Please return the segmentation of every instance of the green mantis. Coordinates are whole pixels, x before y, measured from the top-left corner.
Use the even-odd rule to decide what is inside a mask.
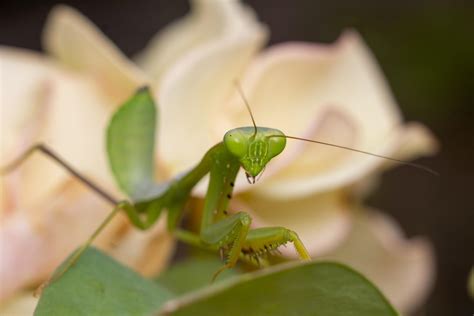
[[[284,227],[251,228],[251,217],[245,212],[232,213],[228,211],[229,202],[232,197],[235,180],[240,169],[243,169],[250,183],[254,183],[269,162],[284,151],[287,139],[295,139],[337,147],[375,156],[431,171],[423,166],[351,148],[286,135],[277,129],[257,126],[242,91],[238,88],[252,117],[253,126],[236,128],[229,131],[223,136],[223,141],[210,148],[198,164],[190,170],[164,184],[156,185],[150,174],[135,174],[137,184],[130,187],[124,184],[120,176],[120,170],[128,166],[118,163],[115,157],[136,155],[133,142],[138,142],[143,135],[154,135],[154,119],[143,125],[140,119],[140,113],[147,110],[154,115],[154,103],[148,88],[142,88],[112,116],[107,135],[107,140],[110,164],[120,187],[132,196],[132,200],[119,201],[87,179],[63,160],[47,146],[39,144],[31,148],[17,160],[7,167],[5,171],[15,168],[33,152],[38,150],[52,158],[109,202],[114,205],[114,209],[88,240],[75,253],[61,272],[55,276],[60,277],[77,259],[115,215],[121,211],[125,212],[133,225],[139,229],[145,230],[152,226],[166,212],[168,230],[174,233],[179,240],[204,248],[225,253],[224,266],[214,274],[214,279],[221,271],[234,267],[239,259],[258,261],[282,245],[289,243],[293,245],[300,259],[311,260],[310,255],[296,233]],[[180,229],[178,224],[183,215],[184,206],[190,196],[192,190],[201,179],[209,174],[210,178],[204,204],[199,234]],[[132,115],[137,115],[136,123],[140,132],[129,139],[127,144],[119,144],[123,132],[115,123],[122,119],[124,110],[131,110]],[[153,150],[152,146],[140,154],[147,156],[147,164],[153,164]]]

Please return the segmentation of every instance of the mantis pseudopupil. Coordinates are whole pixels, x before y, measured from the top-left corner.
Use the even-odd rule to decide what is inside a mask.
[[[240,169],[243,168],[249,182],[254,183],[271,159],[279,155],[285,148],[287,139],[303,141],[330,146],[374,156],[421,169],[436,175],[434,171],[424,166],[344,146],[287,135],[276,129],[257,126],[249,105],[238,83],[237,88],[250,114],[253,126],[231,129],[224,136],[223,141],[210,148],[198,164],[185,174],[171,181],[167,189],[151,199],[139,202],[119,201],[82,175],[44,144],[38,144],[32,147],[11,164],[2,170],[2,173],[12,170],[22,163],[30,154],[37,150],[47,155],[61,165],[90,188],[114,206],[113,210],[84,244],[78,249],[65,266],[54,278],[58,278],[74,264],[83,252],[116,214],[120,211],[124,211],[134,226],[145,231],[156,222],[164,210],[168,213],[168,229],[176,234],[178,239],[197,246],[225,253],[224,266],[214,274],[213,279],[223,270],[234,266],[239,259],[260,261],[270,252],[287,243],[292,243],[300,258],[304,260],[310,259],[309,254],[296,233],[284,227],[267,227],[251,229],[251,218],[246,212],[228,213],[227,208],[233,191],[235,180]],[[210,178],[206,195],[199,234],[177,228],[184,206],[194,186],[208,173]],[[127,104],[133,104],[135,98],[151,98],[149,89],[145,87],[138,90]]]

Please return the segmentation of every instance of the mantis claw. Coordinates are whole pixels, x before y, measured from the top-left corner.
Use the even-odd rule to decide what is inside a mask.
[[[221,273],[227,269],[233,268],[229,265],[227,264],[223,266],[216,271],[213,275],[211,280],[211,284],[214,283],[217,278]]]

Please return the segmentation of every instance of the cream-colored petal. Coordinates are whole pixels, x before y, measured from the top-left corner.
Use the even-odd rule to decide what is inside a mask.
[[[100,90],[89,81],[83,80],[78,80],[67,85],[65,84],[51,95],[50,112],[46,119],[44,131],[41,135],[41,139],[52,147],[64,158],[84,174],[107,188],[114,188],[115,184],[111,176],[106,158],[105,133],[113,109],[107,106],[107,99],[103,97]],[[77,99],[77,95],[82,96]]]
[[[39,211],[25,210],[17,210],[9,217],[1,221],[0,230],[0,248],[1,252],[0,261],[0,301],[10,296],[19,289],[36,284],[46,279],[62,260],[74,249],[87,239],[100,222],[104,219],[110,208],[108,204],[85,188],[77,182],[71,184],[59,194],[50,197],[49,201],[37,206],[41,211],[41,215],[34,216]],[[99,237],[99,243],[109,240],[115,233],[117,226],[121,221],[115,221]]]
[[[431,244],[426,240],[419,237],[406,239],[397,223],[387,216],[377,212],[359,214],[351,232],[347,237],[344,243],[322,258],[324,259],[335,260],[345,263],[364,274],[377,285],[393,304],[403,313],[410,313],[425,300],[433,284],[434,278],[434,256]]]
[[[111,206],[75,180],[70,182],[58,195],[50,197],[50,200],[36,207],[42,209],[41,216],[28,216],[31,212],[16,212],[1,222],[0,229],[0,284],[0,301],[9,297],[22,288],[40,283],[46,279],[50,274],[66,256],[85,241],[104,219],[111,210]],[[101,233],[94,244],[108,251],[119,260],[144,274],[155,274],[161,270],[168,261],[173,245],[173,240],[166,231],[163,221],[155,227],[146,232],[137,233],[123,214],[119,214]],[[146,252],[153,249],[153,253]]]
[[[319,115],[329,108],[334,108],[355,121],[357,129],[360,129],[360,138],[369,145],[371,140],[379,140],[382,136],[373,134],[374,130],[388,132],[400,123],[400,115],[386,82],[371,53],[355,31],[346,31],[335,44],[320,44],[292,43],[275,45],[263,52],[251,65],[243,77],[242,84],[251,105],[258,125],[279,128],[290,135],[297,136]],[[238,125],[249,123],[249,115],[240,100],[240,104],[232,104],[237,116],[232,118]]]
[[[4,303],[1,304],[0,309],[0,315],[11,316],[28,316],[33,315],[38,301],[38,298],[34,296],[34,292],[24,292],[16,295],[12,298]]]
[[[2,48],[0,52],[0,58],[2,62],[1,80],[2,88],[2,144],[5,136],[6,147],[2,145],[2,153],[9,161],[17,156],[28,147],[40,141],[44,142],[79,171],[100,184],[112,190],[115,186],[110,175],[106,161],[104,139],[104,131],[113,107],[107,106],[107,99],[88,77],[80,76],[61,69],[58,65],[37,54],[22,50]],[[18,169],[18,180],[8,180],[9,177],[15,177],[14,172],[1,181],[19,181],[21,199],[18,208],[27,209],[46,198],[69,176],[63,169],[50,159],[40,154],[35,154]]]
[[[395,152],[395,156],[400,159],[405,159],[403,160],[418,158],[416,157],[427,155],[432,155],[436,153],[439,149],[439,144],[437,140],[431,131],[425,126],[419,123],[412,122],[405,124],[399,143]]]
[[[17,49],[1,48],[0,53],[1,68],[2,150],[2,163],[9,161],[33,143],[40,141],[47,143],[51,148],[78,170],[106,190],[118,196],[106,163],[104,140],[104,131],[113,107],[107,105],[109,100],[89,76],[76,74],[62,68],[57,64],[37,54]],[[43,155],[35,154],[13,173],[1,178],[2,198],[2,219],[0,229],[0,248],[2,252],[0,268],[0,283],[9,285],[1,287],[0,300],[13,295],[18,289],[43,281],[71,251],[86,239],[110,210],[110,206],[81,183],[68,184],[73,178],[59,166]],[[172,242],[169,237],[163,236],[163,226],[146,233],[142,246],[143,250],[128,256],[130,264],[144,272],[155,272],[167,262]],[[99,236],[98,244],[109,246],[110,239],[117,234],[117,225],[123,227],[123,217],[118,224],[112,224],[108,229],[112,234],[105,232]],[[121,241],[126,241],[133,231],[129,230]],[[159,250],[150,255],[146,253],[147,249]],[[148,258],[155,266],[147,266]],[[8,145],[3,147],[3,136]]]
[[[266,34],[265,29],[255,21],[248,21],[248,17],[240,12],[244,9],[231,1],[213,1],[205,4],[221,8],[218,15],[221,22],[218,28],[221,32],[191,49],[173,63],[162,77],[159,87],[159,94],[158,101],[160,105],[159,154],[161,159],[170,168],[173,175],[183,171],[197,163],[211,146],[222,139],[223,134],[219,126],[223,124],[222,119],[224,112],[222,106],[228,97],[229,93],[235,89],[232,83],[233,79],[237,78],[251,58],[262,45]],[[217,133],[211,134],[217,129]]]
[[[243,86],[252,108],[258,125],[278,128],[289,135],[296,136],[303,136],[309,126],[318,121],[330,110],[336,113],[350,124],[343,124],[343,132],[326,123],[324,130],[319,129],[311,136],[317,140],[337,143],[380,154],[386,154],[392,151],[401,128],[401,118],[387,85],[372,55],[355,31],[350,31],[343,34],[338,42],[332,45],[316,45],[296,43],[275,46],[262,54],[243,77]],[[281,198],[298,195],[306,195],[312,192],[328,190],[351,183],[381,164],[381,160],[348,151],[325,148],[321,145],[306,144],[307,150],[292,163],[302,172],[295,173],[295,167],[291,166],[280,171],[276,176],[258,188],[262,194],[277,196]],[[244,107],[235,101],[231,103],[232,113],[230,117],[235,126],[248,125],[249,117]],[[319,159],[330,151],[339,157],[336,162],[332,159]],[[346,139],[341,138],[345,132]]]
[[[85,72],[95,78],[101,86],[106,95],[112,97],[112,102],[117,103],[123,101],[139,86],[148,82],[146,76],[130,61],[121,53],[119,49],[98,30],[87,18],[71,7],[60,5],[54,8],[51,12],[44,30],[43,41],[44,49],[53,56],[57,58],[61,63],[81,72]]]
[[[433,155],[439,150],[439,144],[434,135],[423,125],[418,123],[410,122],[405,125],[397,142],[393,150],[390,155],[395,158],[407,161],[424,155]],[[380,177],[378,174],[373,174],[358,181],[350,186],[351,193],[356,196],[361,200],[368,196],[379,183]],[[381,170],[398,166],[401,165],[391,161],[383,161],[383,165],[381,166]]]
[[[39,251],[46,248],[45,243],[38,238],[34,237],[31,228],[28,224],[28,219],[22,214],[17,213],[6,220],[2,220],[2,225],[0,228],[0,242],[1,246],[0,267],[0,280],[2,284],[0,288],[0,301],[7,299],[20,289],[29,285],[40,278],[46,277],[43,267],[45,263],[43,258],[48,258],[49,254],[43,254]]]
[[[70,82],[70,75],[60,72],[51,61],[42,58],[39,54],[31,53],[21,50],[2,47],[0,51],[1,68],[0,72],[1,96],[1,120],[2,124],[1,143],[1,164],[4,165],[15,158],[28,147],[39,140],[39,134],[44,131],[45,117],[50,114],[51,93],[63,82]],[[66,177],[65,172],[55,167],[53,163],[35,155],[19,170],[25,171],[28,165],[33,166],[37,171],[37,176],[31,177],[32,182],[27,181],[18,186],[20,190],[29,194],[23,194],[23,198],[18,200],[27,205],[45,196],[57,187]],[[13,185],[12,181],[21,182],[21,177],[16,176],[13,180],[6,179],[14,175],[6,177],[2,177],[1,181],[8,181]],[[6,194],[19,194],[6,188]]]
[[[436,154],[439,150],[440,145],[439,143],[431,131],[425,126],[419,123],[413,122],[409,122],[400,131],[398,139],[389,153],[389,156],[401,160],[408,161],[423,156],[430,156]],[[382,170],[398,166],[401,164],[391,161],[385,160],[383,161],[380,170]],[[356,186],[364,185],[363,183],[366,179],[356,182]]]
[[[277,170],[267,175],[261,185],[256,188],[256,192],[260,195],[272,196],[277,199],[285,199],[289,197],[303,196],[313,193],[338,188],[341,178],[347,175],[342,167],[356,163],[358,157],[353,158],[343,149],[289,139],[287,147],[280,157],[275,158],[270,164],[275,165]],[[335,109],[328,109],[320,114],[316,123],[302,135],[303,138],[321,140],[342,146],[353,147],[359,135],[354,121],[342,112]],[[361,169],[352,169],[352,170],[360,173]]]
[[[319,169],[316,164],[312,169],[308,163],[306,173],[288,173],[285,169],[276,175],[263,185],[257,188],[260,194],[274,197],[280,199],[291,197],[303,196],[312,192],[324,192],[347,186],[355,183],[363,178],[371,175],[386,162],[384,159],[353,152],[339,154],[339,164],[326,165],[331,167],[327,169]],[[380,144],[377,151],[373,150],[367,150],[370,152],[389,157],[395,155],[395,151],[400,140],[401,130],[386,136],[383,143]],[[312,156],[307,156],[307,153],[312,151],[307,144],[306,149],[299,158],[291,162],[292,165],[298,166],[301,160],[310,160]],[[289,166],[288,169],[292,169],[295,167]],[[332,152],[337,149],[331,149]],[[311,170],[315,170],[314,174]]]
[[[148,73],[156,79],[160,79],[175,63],[188,54],[201,46],[229,35],[242,27],[244,30],[255,25],[255,16],[251,9],[235,0],[222,1],[208,0],[191,0],[191,12],[182,18],[173,22],[154,36],[145,49],[137,58],[138,64]]]
[[[0,46],[0,107],[1,113],[0,120],[1,136],[0,147],[1,151],[0,156],[0,164],[4,165],[11,160],[21,151],[25,144],[24,143],[34,137],[34,136],[43,125],[41,120],[47,110],[45,105],[46,101],[49,78],[54,71],[54,64],[43,59],[37,54],[23,58],[22,51]]]
[[[145,276],[152,276],[156,275],[165,268],[171,258],[175,245],[173,237],[166,229],[166,218],[162,217],[154,226],[147,230],[143,231],[132,228],[116,242],[117,246],[109,252],[110,254],[123,263],[129,266],[133,267]]]
[[[357,153],[352,153],[348,155],[339,149],[330,147],[326,148],[314,147],[323,145],[309,145],[305,145],[300,155],[294,160],[288,159],[282,154],[283,161],[288,161],[288,165],[281,171],[278,171],[274,176],[270,177],[259,186],[255,188],[256,192],[260,195],[281,199],[302,197],[312,193],[325,192],[348,186],[357,182],[364,177],[370,176],[376,169],[384,163],[383,159],[371,156],[367,156]],[[384,143],[381,145],[377,154],[388,156],[394,156],[393,150],[395,149],[399,134],[399,132],[386,138]],[[310,165],[313,160],[316,165]]]
[[[288,228],[296,232],[312,256],[318,256],[330,250],[339,245],[345,238],[350,229],[352,216],[340,193],[338,192],[326,194],[311,195],[304,198],[296,199],[277,200],[260,196],[256,196],[250,192],[242,195],[238,195],[237,199],[244,201],[245,207],[238,211],[248,211],[252,215],[254,227],[281,226]],[[279,249],[286,255],[296,257],[294,249],[289,244],[289,247]]]

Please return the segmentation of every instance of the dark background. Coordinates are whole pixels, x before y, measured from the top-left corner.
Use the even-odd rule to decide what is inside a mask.
[[[474,309],[466,291],[467,276],[474,259],[474,184],[474,40],[474,1],[352,1],[280,0],[266,1],[248,0],[264,23],[268,24],[271,30],[270,44],[287,41],[333,42],[345,27],[354,27],[360,32],[376,56],[407,119],[423,122],[436,134],[442,145],[442,151],[434,158],[421,159],[420,162],[440,172],[441,176],[436,178],[410,168],[400,167],[387,173],[378,189],[370,199],[369,203],[386,211],[396,218],[409,236],[424,235],[429,237],[436,249],[438,274],[435,288],[426,305],[420,309],[418,315],[473,315]],[[175,1],[142,0],[97,1],[64,1],[82,12],[129,56],[139,52],[155,32],[188,11],[188,4],[185,0]],[[0,5],[0,44],[40,50],[41,31],[49,11],[57,1],[3,1]]]

